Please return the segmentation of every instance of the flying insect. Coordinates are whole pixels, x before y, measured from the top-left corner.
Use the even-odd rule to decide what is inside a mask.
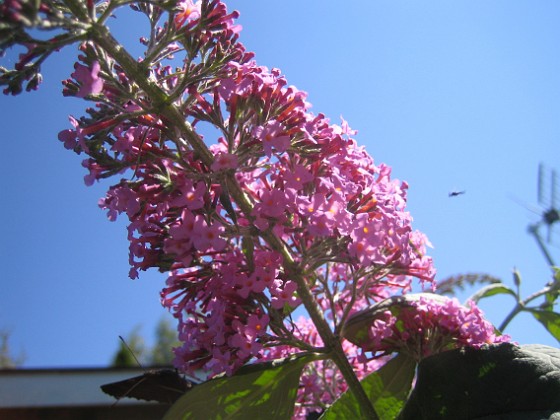
[[[449,197],[456,197],[460,195],[464,194],[467,192],[464,190],[460,191],[452,191],[448,193]]]

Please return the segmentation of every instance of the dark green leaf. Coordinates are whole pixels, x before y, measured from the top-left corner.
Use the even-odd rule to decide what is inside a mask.
[[[369,375],[361,381],[363,387],[370,400],[373,404],[376,412],[381,420],[392,420],[396,418],[407,398],[410,391],[415,372],[416,362],[411,358],[403,354],[399,354],[388,362],[381,368]],[[322,420],[346,419],[358,419],[363,418],[359,405],[353,393],[348,391],[332,404],[332,405],[321,417]]]
[[[211,419],[215,420],[230,419],[257,419],[274,417],[274,419],[290,419],[293,413],[300,377],[302,370],[307,363],[317,358],[313,355],[292,357],[265,363],[255,364],[243,367],[233,376],[216,378],[195,387],[179,399],[170,409],[164,418],[169,420],[186,419]]]
[[[468,348],[444,352],[427,358],[420,362],[418,369],[417,383],[399,418],[401,420],[428,419],[432,420],[445,419],[455,420],[484,418],[493,419],[535,419],[548,418],[556,413],[560,417],[560,349],[539,345],[518,346],[506,343],[481,349]]]
[[[472,300],[477,303],[480,299],[492,296],[499,294],[508,294],[513,296],[517,301],[517,296],[515,292],[511,289],[506,286],[502,283],[496,283],[485,286],[481,289],[471,296],[468,300]]]
[[[560,314],[552,311],[531,309],[527,310],[532,313],[535,318],[550,332],[550,334],[556,338],[556,340],[560,342]]]

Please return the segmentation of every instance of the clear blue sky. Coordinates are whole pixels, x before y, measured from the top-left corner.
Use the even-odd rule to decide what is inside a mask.
[[[293,85],[308,92],[315,113],[323,112],[338,124],[340,114],[359,132],[356,138],[378,161],[392,165],[394,177],[410,182],[409,209],[415,220],[415,227],[427,233],[436,248],[432,252],[440,279],[456,273],[487,272],[511,284],[511,270],[515,265],[523,274],[525,295],[541,288],[550,274],[543,257],[525,227],[539,218],[513,201],[510,196],[535,205],[538,162],[560,170],[560,25],[560,3],[556,1],[392,1],[363,1],[285,0],[281,2],[230,0],[229,8],[241,11],[241,39],[260,64],[281,69]],[[38,92],[17,97],[1,97],[2,151],[0,155],[1,226],[0,245],[0,329],[10,329],[13,352],[26,352],[26,367],[106,366],[118,345],[118,335],[126,335],[138,324],[149,342],[157,322],[164,314],[158,295],[166,277],[156,272],[144,273],[138,281],[128,280],[128,253],[124,220],[110,224],[96,204],[108,185],[84,186],[80,158],[65,150],[57,138],[58,131],[69,127],[67,115],[81,116],[83,102],[62,97],[60,81],[72,72],[74,49],[60,52],[44,69],[45,83]],[[524,316],[513,322],[508,331],[520,343],[536,342],[559,345],[535,320]],[[499,323],[513,304],[512,298],[486,300],[482,306],[492,321]],[[116,32],[130,43],[137,39],[136,26],[119,19],[123,26]],[[465,195],[448,199],[448,192],[454,188],[467,190]],[[560,247],[550,248],[560,262]]]

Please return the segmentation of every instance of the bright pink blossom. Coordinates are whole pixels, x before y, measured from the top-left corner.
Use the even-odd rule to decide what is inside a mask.
[[[220,224],[216,223],[209,225],[203,217],[199,215],[195,216],[192,232],[192,241],[194,246],[200,251],[204,252],[210,249],[217,251],[223,250],[226,245],[226,241],[222,238],[220,236],[224,229]]]
[[[249,275],[245,274],[240,274],[237,278],[237,284],[239,287],[237,291],[241,297],[246,298],[248,297],[250,293],[262,293],[265,289],[267,285],[255,272]]]
[[[298,306],[301,301],[296,294],[297,288],[297,284],[294,282],[289,280],[285,282],[281,280],[275,280],[272,287],[270,289],[272,296],[271,301],[272,307],[278,309],[283,308],[286,304],[294,308]]]
[[[301,190],[304,186],[306,184],[314,180],[313,174],[307,169],[302,165],[298,164],[292,169],[286,170],[283,174],[283,178],[286,184],[286,188],[289,188],[297,190]]]
[[[456,298],[449,298],[438,296],[421,295],[416,301],[411,298],[393,299],[392,304],[384,305],[388,300],[380,303],[388,309],[376,313],[366,319],[371,322],[367,339],[359,338],[357,343],[363,351],[375,354],[389,354],[393,352],[405,352],[410,354],[418,360],[446,350],[468,346],[478,348],[487,344],[506,342],[510,340],[509,336],[498,334],[492,324],[484,319],[482,312],[471,300],[467,307],[461,305]],[[358,318],[363,315],[358,313],[352,316]]]
[[[176,6],[179,10],[177,14],[175,15],[174,22],[177,27],[180,27],[184,25],[186,21],[196,20],[196,19],[200,18],[201,10],[201,0],[194,2],[191,0],[180,0]]]
[[[283,215],[288,208],[289,204],[288,197],[285,191],[278,189],[272,190],[265,190],[262,194],[260,203],[256,204],[254,210],[255,214],[261,215],[267,217],[278,218]]]
[[[235,169],[238,165],[238,157],[232,153],[219,152],[216,156],[214,162],[210,168],[214,171],[218,171],[230,169]]]
[[[264,126],[256,127],[253,131],[253,135],[261,141],[263,146],[264,152],[267,156],[271,156],[273,148],[279,153],[285,152],[290,145],[290,136],[286,134],[281,124],[275,120],[271,120]]]
[[[69,150],[76,150],[77,146],[78,146],[82,149],[78,151],[80,152],[82,151],[88,153],[89,151],[88,147],[85,141],[86,134],[80,127],[79,121],[73,117],[69,115],[69,120],[74,129],[67,129],[60,132],[57,138],[64,143],[64,147]]]
[[[79,63],[75,63],[75,71],[71,75],[79,84],[79,89],[76,95],[77,96],[82,98],[88,95],[93,95],[101,93],[103,89],[103,80],[99,77],[100,65],[98,61],[94,61],[89,68]]]

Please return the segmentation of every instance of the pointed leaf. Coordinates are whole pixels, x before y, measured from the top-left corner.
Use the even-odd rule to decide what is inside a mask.
[[[481,289],[471,296],[469,299],[477,303],[480,299],[492,296],[499,294],[508,294],[513,296],[517,301],[517,296],[515,292],[511,289],[506,286],[502,283],[496,283],[485,286]]]
[[[505,419],[538,419],[547,418],[555,413],[560,417],[560,350],[552,347],[537,345],[518,346],[508,343],[493,345],[482,349],[466,348],[448,351],[426,358],[419,363],[416,385],[398,420],[432,419],[467,419],[482,418]]]
[[[187,419],[211,419],[215,420],[230,419],[251,419],[266,418],[274,415],[274,419],[290,419],[293,413],[300,377],[302,370],[307,363],[317,358],[313,355],[305,355],[250,365],[242,368],[234,375],[229,377],[225,376],[213,379],[197,386],[180,398],[170,409],[164,418],[168,420]]]
[[[363,387],[370,400],[373,404],[376,412],[381,420],[394,420],[403,406],[407,398],[411,388],[416,366],[416,362],[410,357],[403,354],[399,354],[388,362],[378,370],[369,375],[361,381]],[[322,420],[349,419],[358,419],[363,418],[359,405],[353,393],[349,391],[347,391],[337,399],[321,417]]]
[[[527,311],[532,313],[535,318],[545,327],[556,340],[560,342],[560,314],[552,311],[531,309]]]

